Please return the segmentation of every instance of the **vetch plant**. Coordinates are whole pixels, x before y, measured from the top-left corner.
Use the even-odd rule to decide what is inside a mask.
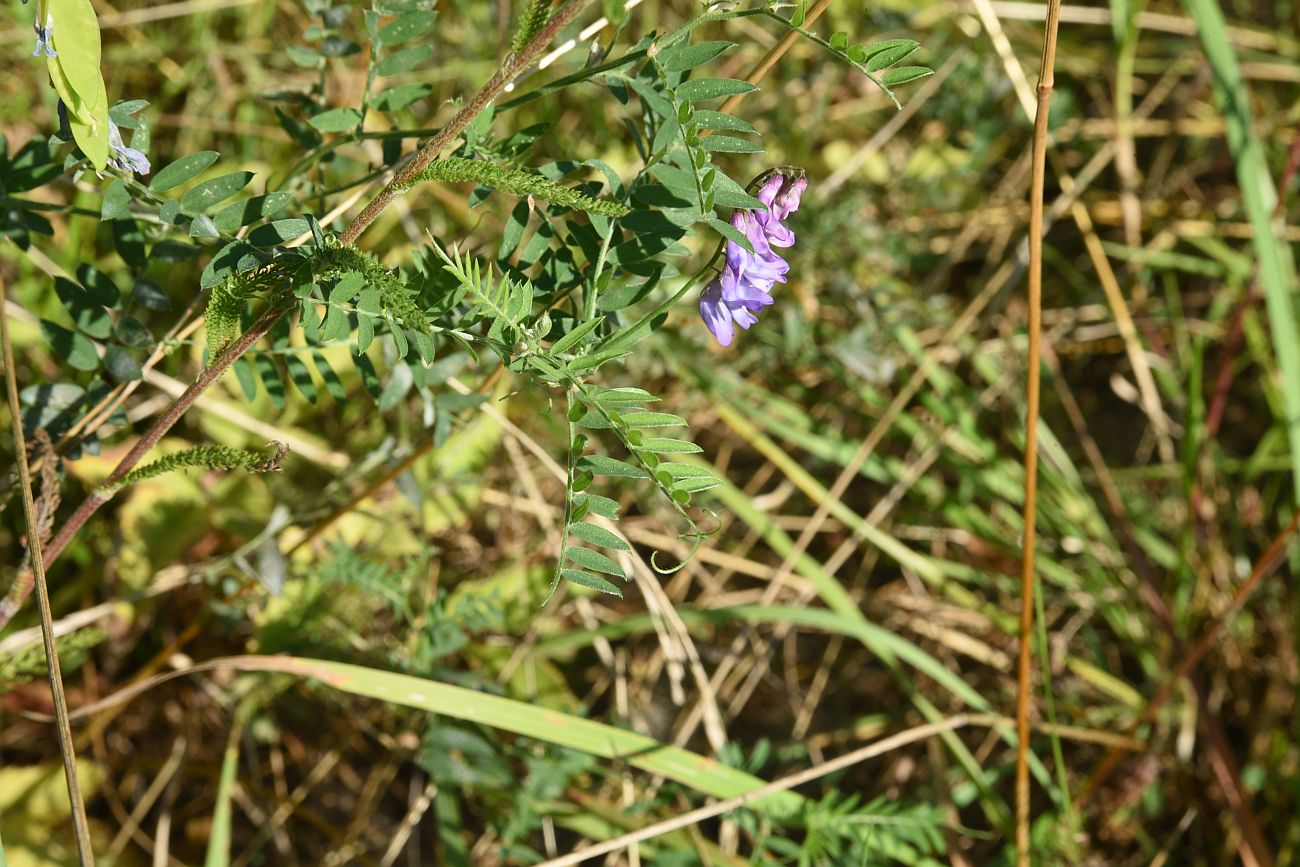
[[[123,172],[130,172],[141,175],[147,175],[151,170],[150,161],[142,151],[124,144],[118,125],[110,117],[109,124],[109,154],[108,165]]]
[[[617,512],[588,488],[597,476],[648,480],[683,519],[693,545],[703,538],[691,510],[693,498],[718,483],[706,470],[659,456],[685,450],[691,444],[646,433],[685,422],[647,409],[654,396],[628,385],[596,386],[602,371],[663,325],[670,307],[712,272],[709,263],[684,280],[676,266],[700,232],[718,232],[726,242],[725,266],[701,294],[700,313],[721,345],[731,344],[736,326],[750,328],[790,269],[782,254],[795,240],[787,223],[809,183],[797,169],[770,173],[752,195],[715,164],[715,157],[762,152],[750,123],[703,105],[757,89],[754,84],[699,72],[735,45],[724,41],[691,42],[698,27],[757,16],[809,37],[857,67],[856,54],[897,63],[917,46],[892,40],[881,49],[849,50],[842,39],[821,40],[771,2],[718,6],[666,35],[647,34],[623,54],[560,80],[559,87],[599,84],[634,109],[629,120],[641,161],[628,178],[596,159],[584,161],[606,185],[577,174],[583,163],[560,160],[529,169],[523,161],[546,132],[538,126],[499,135],[498,116],[537,97],[525,92],[498,106],[494,101],[581,9],[583,3],[531,4],[521,18],[515,51],[488,85],[431,142],[403,157],[404,130],[378,134],[396,174],[345,231],[335,235],[312,213],[276,214],[344,183],[350,162],[324,158],[363,138],[368,113],[402,117],[430,91],[425,84],[378,85],[427,65],[430,53],[417,41],[432,31],[438,14],[417,0],[375,1],[362,22],[371,45],[366,90],[359,108],[331,106],[319,88],[273,111],[288,135],[311,150],[277,179],[281,188],[228,204],[255,176],[238,170],[202,179],[220,155],[208,150],[175,159],[144,184],[131,178],[151,172],[143,102],[119,103],[100,117],[85,94],[104,85],[78,61],[71,76],[59,64],[98,54],[98,34],[85,36],[82,0],[48,0],[62,50],[49,64],[61,114],[91,165],[123,173],[105,191],[103,216],[115,223],[118,250],[139,280],[151,265],[147,249],[186,249],[186,259],[215,246],[197,282],[207,292],[206,319],[210,364],[184,398],[144,437],[108,480],[116,486],[203,390],[231,368],[250,399],[264,386],[273,403],[282,404],[288,384],[313,402],[321,397],[312,368],[337,400],[342,380],[322,350],[345,342],[366,385],[385,412],[410,393],[422,394],[440,441],[456,422],[439,408],[437,362],[454,345],[482,364],[486,356],[542,388],[567,392],[572,426],[608,430],[624,457],[584,453],[594,442],[574,432],[558,576],[618,594],[605,576],[625,577],[603,552],[612,534],[585,528],[587,514],[614,520]],[[521,197],[505,226],[495,261],[482,261],[432,239],[408,266],[388,267],[354,245],[360,234],[390,201],[430,183],[475,183],[474,202],[495,194]],[[359,49],[344,33],[347,10],[311,0],[322,24],[308,33],[315,46],[290,51],[294,64],[317,69],[349,59]],[[111,346],[104,356],[110,395],[129,390],[141,371],[129,346]],[[53,558],[101,502],[94,493],[50,544]],[[95,300],[86,315],[111,324],[120,294]],[[98,368],[73,332],[58,337],[87,371]],[[650,312],[636,317],[636,307],[670,281],[680,287]],[[370,353],[379,346],[398,378],[385,384]],[[153,345],[147,327],[131,325],[140,348]],[[60,78],[92,81],[82,90],[59,87]],[[136,128],[134,146],[124,144],[119,126]],[[290,352],[293,323],[307,346]],[[887,92],[890,80],[877,69],[867,73]],[[74,294],[95,298],[96,288],[83,284]],[[273,355],[258,347],[269,332]],[[443,155],[459,134],[457,154]],[[177,248],[177,231],[190,239]]]
[[[610,34],[587,63],[524,78],[561,38],[588,39],[602,27],[581,28],[589,0],[521,3],[509,54],[477,92],[456,100],[456,114],[440,121],[431,78],[440,12],[430,0],[372,0],[366,8],[304,0],[313,22],[298,41],[267,61],[293,67],[293,86],[268,92],[256,110],[281,129],[295,156],[258,175],[207,149],[159,158],[142,99],[111,103],[101,70],[99,30],[89,0],[37,0],[37,50],[50,84],[46,102],[64,135],[34,140],[0,160],[0,186],[10,198],[50,183],[96,190],[97,208],[67,207],[72,219],[99,220],[106,249],[87,249],[51,287],[61,309],[40,326],[62,375],[23,389],[22,423],[53,441],[48,460],[69,459],[121,444],[130,446],[55,531],[44,553],[52,564],[113,495],[168,472],[293,472],[294,459],[277,443],[271,456],[221,444],[203,445],[142,464],[167,433],[230,371],[246,399],[275,407],[364,401],[427,450],[442,446],[503,389],[554,409],[549,422],[564,430],[562,522],[557,528],[549,594],[566,582],[621,597],[630,545],[613,527],[626,507],[612,495],[622,479],[652,490],[693,556],[713,521],[699,498],[722,481],[698,462],[685,418],[658,409],[632,355],[649,338],[678,321],[682,298],[701,289],[698,312],[720,345],[732,345],[736,326],[749,330],[789,276],[794,217],[810,182],[798,168],[776,169],[751,186],[734,180],[768,164],[758,129],[719,103],[757,90],[760,82],[721,76],[716,65],[738,46],[724,37],[743,19],[802,37],[865,75],[896,103],[893,87],[929,73],[925,67],[896,67],[918,47],[907,39],[850,47],[845,33],[825,39],[806,27],[804,5],[761,0],[711,4],[666,33],[650,31],[618,3],[602,4]],[[602,101],[625,133],[618,165],[596,157],[596,140],[523,117],[573,92]],[[141,431],[124,411],[150,372],[191,343],[203,359],[184,391]],[[493,217],[498,230],[434,231],[419,194],[432,185]],[[0,229],[13,248],[29,252],[54,231],[35,200],[8,198]],[[345,101],[328,73],[364,68],[360,93]],[[305,508],[274,530],[316,532],[317,510]],[[13,617],[31,584],[19,579],[0,610]],[[258,550],[281,573],[284,556],[273,533]],[[389,208],[400,199],[409,216],[401,244]],[[650,561],[663,574],[680,567],[655,556]]]
[[[57,57],[57,53],[54,49],[52,42],[52,31],[53,23],[51,14],[47,9],[42,20],[41,13],[41,4],[38,3],[36,20],[34,26],[36,34],[36,43],[31,57]]]

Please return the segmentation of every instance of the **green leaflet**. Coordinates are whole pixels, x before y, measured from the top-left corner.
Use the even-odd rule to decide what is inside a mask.
[[[284,256],[265,266],[233,273],[212,287],[205,316],[209,348],[215,352],[236,336],[240,318],[247,300],[299,283],[301,279],[321,281],[350,274],[356,274],[361,281],[358,285],[377,290],[380,309],[402,326],[420,334],[432,336],[427,318],[411,296],[402,280],[372,256],[343,244],[332,238],[327,238],[323,246],[301,249],[302,256]]]
[[[61,68],[71,89],[86,107],[92,109],[101,105],[106,108],[106,98],[100,97],[104,90],[100,69],[101,55],[100,33],[96,14],[90,0],[46,0],[51,26],[51,38],[58,57],[49,59]]]
[[[236,336],[240,317],[246,301],[267,290],[271,284],[262,270],[237,274],[212,288],[205,312],[205,321],[208,345],[213,354]]]
[[[109,153],[108,110],[105,86],[101,77],[91,93],[91,99],[86,100],[74,89],[66,77],[64,67],[59,64],[60,58],[47,58],[47,68],[51,81],[65,106],[69,125],[75,141],[97,170],[102,170],[106,167]]]
[[[109,150],[108,104],[106,90],[100,67],[101,55],[100,33],[96,14],[90,0],[47,0],[45,6],[52,45],[58,56],[46,58],[47,72],[67,110],[68,120],[74,139],[97,170],[103,170],[107,165]]]

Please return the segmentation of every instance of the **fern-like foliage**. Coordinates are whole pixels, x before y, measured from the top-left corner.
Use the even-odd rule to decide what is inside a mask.
[[[126,487],[171,471],[193,468],[222,471],[241,469],[256,473],[279,471],[289,450],[283,443],[271,442],[272,454],[267,455],[236,448],[221,446],[200,446],[171,454],[149,464],[136,468],[115,483],[102,485],[94,490],[97,495],[107,498]]]
[[[594,516],[618,520],[618,503],[589,490],[597,477],[648,480],[687,524],[688,530],[681,536],[692,544],[687,558],[675,567],[663,568],[651,557],[651,564],[660,572],[673,572],[689,561],[706,536],[688,510],[694,495],[722,484],[707,467],[681,460],[664,459],[702,452],[695,443],[665,435],[665,429],[686,427],[686,420],[673,414],[645,410],[645,405],[659,399],[638,387],[605,388],[571,380],[569,395],[570,446],[566,489],[565,522],[560,555],[551,586],[552,594],[562,578],[613,595],[622,595],[618,587],[602,575],[626,579],[626,574],[614,559],[598,550],[627,551],[629,546],[616,534],[585,519]],[[623,460],[599,454],[585,454],[590,438],[576,429],[605,430],[615,435],[629,459]],[[572,545],[575,538],[595,547]]]
[[[517,53],[527,45],[540,31],[550,16],[552,0],[527,0],[527,4],[519,16],[518,23],[511,44],[511,50]]]
[[[235,273],[212,288],[206,312],[209,349],[215,353],[237,335],[241,316],[248,301],[259,297],[273,298],[273,303],[292,303],[296,298],[305,332],[310,342],[341,340],[352,331],[352,315],[356,315],[357,355],[364,353],[375,336],[376,323],[387,323],[401,354],[406,355],[408,330],[426,362],[434,360],[434,335],[441,330],[433,327],[415,299],[415,295],[398,272],[383,265],[374,256],[338,241],[335,237],[322,235],[316,244],[282,252],[270,263]]]
[[[20,686],[45,676],[47,669],[47,663],[42,644],[37,642],[22,649],[4,654],[0,659],[0,696]],[[108,637],[107,631],[91,626],[58,637],[56,645],[63,670],[70,673],[75,671],[91,650]]]
[[[826,798],[805,807],[802,823],[806,831],[799,856],[808,863],[831,863],[927,865],[934,864],[933,856],[942,855],[946,847],[944,833],[947,823],[945,810],[941,805],[923,804],[907,805],[881,797],[864,804],[857,794],[830,793]]]
[[[483,266],[475,258],[462,255],[455,245],[448,251],[430,237],[435,255],[443,262],[443,269],[459,283],[458,296],[470,304],[466,319],[470,322],[478,320],[491,322],[484,337],[508,363],[515,357],[536,361],[542,357],[541,343],[535,329],[531,327],[534,287],[528,280],[503,275],[498,279],[492,265]],[[546,364],[538,372],[551,375],[549,381],[558,382],[558,372]]]
[[[532,196],[560,206],[613,218],[625,216],[631,210],[621,203],[592,197],[557,183],[537,173],[479,160],[451,157],[433,162],[401,188],[406,189],[423,182],[473,182],[520,197]]]
[[[944,807],[930,804],[905,804],[881,797],[864,804],[860,796],[832,791],[822,799],[808,802],[797,814],[785,818],[773,829],[769,817],[752,810],[739,810],[731,815],[742,830],[757,841],[750,862],[767,867],[786,865],[841,865],[937,867],[946,851],[945,830],[951,827]]]
[[[340,277],[351,273],[360,274],[365,286],[377,291],[380,308],[388,313],[402,325],[417,332],[430,333],[427,319],[396,272],[384,266],[372,255],[342,243],[331,236],[319,247],[312,261],[317,280]]]

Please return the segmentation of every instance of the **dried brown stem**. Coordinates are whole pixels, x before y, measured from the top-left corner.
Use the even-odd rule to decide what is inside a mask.
[[[53,528],[54,517],[62,500],[58,475],[57,453],[44,428],[37,428],[33,433],[33,438],[35,461],[28,459],[28,472],[38,472],[41,480],[40,500],[36,504],[36,524],[34,532],[39,543],[28,542],[28,555],[23,558],[17,575],[0,603],[0,631],[4,628],[24,605],[34,586],[34,576],[29,553],[37,543],[44,550],[48,545]],[[13,475],[17,476],[17,466]]]
[[[30,470],[27,455],[8,319],[4,312],[7,291],[4,279],[0,276],[0,347],[3,357],[6,387],[19,476],[20,492],[28,534],[29,553],[37,598],[43,643],[56,722],[56,727],[69,798],[79,861],[82,867],[95,864],[87,818],[78,780],[76,761],[60,667],[54,635],[53,621],[44,566],[41,525],[32,495]]]
[[[189,409],[203,392],[221,378],[234,362],[254,345],[290,309],[282,306],[272,306],[247,331],[227,346],[199,376],[159,417],[104,481],[103,486],[110,487],[124,477],[162,438]],[[79,529],[109,498],[92,493],[60,528],[46,552],[47,562],[52,562],[64,549]]]
[[[1042,278],[1042,244],[1044,229],[1044,193],[1049,109],[1054,80],[1054,66],[1061,0],[1051,0],[1048,9],[1041,63],[1032,147],[1030,206],[1028,287],[1029,320],[1028,325],[1024,524],[1019,641],[1018,685],[1016,711],[1017,735],[1017,758],[1015,783],[1017,864],[1023,867],[1031,864],[1029,756],[1032,651],[1031,644],[1034,610],[1038,422],[1041,384]]]
[[[532,41],[517,54],[510,55],[494,75],[438,134],[424,145],[371,201],[341,235],[340,240],[346,244],[353,244],[400,192],[411,184],[412,180],[442,153],[487,106],[499,96],[516,77],[520,75],[565,26],[572,22],[592,0],[571,0],[555,12]]]

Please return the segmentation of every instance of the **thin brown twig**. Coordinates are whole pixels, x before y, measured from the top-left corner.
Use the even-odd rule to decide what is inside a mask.
[[[1077,196],[1071,202],[1068,210],[1083,237],[1085,248],[1124,342],[1125,350],[1133,370],[1143,410],[1151,422],[1162,462],[1168,464],[1177,462],[1168,419],[1161,403],[1158,388],[1139,337],[1139,330],[1114,270],[1097,233],[1089,210]],[[975,5],[1022,103],[1026,116],[1032,118],[1036,113],[1035,100],[1025,75],[1001,26],[992,0],[975,0]],[[1052,160],[1063,190],[1068,191],[1075,183],[1050,134],[1046,152]],[[1118,160],[1118,147],[1112,144],[1110,150]]]
[[[76,760],[57,650],[42,551],[40,524],[32,494],[30,469],[28,464],[12,345],[8,325],[8,317],[3,311],[7,294],[6,282],[0,275],[0,352],[3,356],[5,380],[19,475],[20,492],[28,534],[29,554],[36,592],[48,675],[56,721],[56,730],[63,762],[79,861],[82,867],[95,864],[89,828],[78,780]]]
[[[28,472],[40,474],[41,486],[40,500],[36,503],[36,524],[34,530],[29,526],[29,533],[34,533],[39,542],[28,541],[28,555],[23,557],[16,577],[0,603],[0,629],[4,628],[25,603],[34,586],[34,575],[30,560],[30,551],[38,544],[43,550],[48,544],[53,528],[54,517],[62,500],[58,475],[57,455],[46,431],[38,426],[33,433],[34,454],[35,460],[28,459]]]
[[[1048,140],[1048,116],[1054,80],[1054,67],[1061,0],[1050,0],[1045,28],[1032,147],[1030,206],[1028,288],[1029,319],[1028,326],[1024,522],[1017,701],[1016,706],[1017,738],[1017,758],[1015,783],[1017,864],[1023,867],[1031,864],[1029,758],[1032,639],[1034,604],[1038,416],[1040,407],[1042,306],[1042,255],[1045,172]]]
[[[570,854],[544,862],[540,867],[568,867],[655,837],[688,827],[734,810],[773,794],[780,793],[912,743],[980,722],[981,718],[960,714],[947,719],[911,728],[821,764],[725,800],[702,807]]]
[[[203,392],[221,378],[234,362],[254,345],[290,309],[283,306],[272,306],[243,334],[227,346],[199,376],[159,417],[104,481],[101,487],[110,488],[124,477],[162,438],[189,409]],[[47,552],[48,562],[53,562],[80,528],[109,498],[92,492],[64,523],[52,541]]]
[[[121,384],[107,395],[71,427],[60,439],[58,445],[61,449],[77,438],[88,436],[105,424],[125,401],[146,380],[142,378]],[[174,324],[157,344],[141,367],[143,374],[148,374],[170,351],[169,342],[184,340],[203,323],[202,316],[191,317],[200,307],[206,295],[202,293],[196,296]]]
[[[500,95],[515,78],[522,73],[563,28],[573,21],[592,0],[571,0],[558,9],[528,45],[517,54],[509,56],[493,76],[439,133],[422,147],[415,155],[379,192],[340,236],[342,243],[353,244],[402,190],[458,137],[475,117]]]

